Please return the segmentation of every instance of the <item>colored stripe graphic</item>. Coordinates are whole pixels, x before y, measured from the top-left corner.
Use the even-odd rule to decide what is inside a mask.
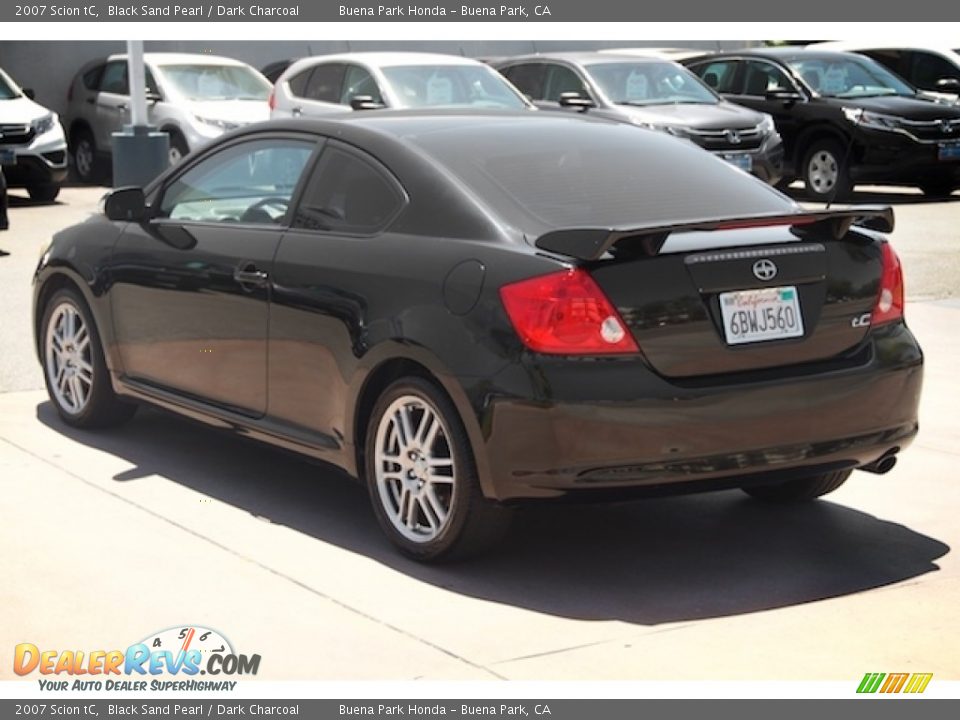
[[[892,673],[888,675],[886,680],[880,690],[881,693],[899,693],[909,677],[909,673]]]
[[[867,672],[864,676],[857,690],[857,693],[872,693],[876,692],[885,676],[885,673],[871,673]]]
[[[904,692],[907,693],[923,693],[932,678],[933,674],[931,673],[915,673],[912,676]]]

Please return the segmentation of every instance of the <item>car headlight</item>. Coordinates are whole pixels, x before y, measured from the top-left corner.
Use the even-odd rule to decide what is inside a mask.
[[[214,118],[210,118],[194,115],[195,120],[200,123],[214,127],[223,130],[232,130],[241,127],[239,123]]]
[[[771,115],[764,115],[763,118],[757,127],[758,132],[762,135],[767,135],[772,134],[775,130],[775,124]]]
[[[843,110],[844,117],[850,122],[862,127],[884,130],[897,130],[901,125],[901,119],[895,116],[886,115],[864,110],[860,108],[845,108]]]
[[[674,126],[640,121],[636,121],[636,124],[646,129],[664,132],[679,137],[687,137],[688,134],[683,126]]]
[[[53,129],[58,120],[56,113],[49,113],[32,121],[31,125],[36,134],[41,135]]]

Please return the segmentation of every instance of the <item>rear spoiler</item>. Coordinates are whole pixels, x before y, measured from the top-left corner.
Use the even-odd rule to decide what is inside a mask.
[[[621,228],[572,228],[550,231],[538,237],[535,242],[536,248],[585,261],[597,260],[619,242],[629,238],[631,248],[649,256],[657,255],[670,233],[727,230],[787,225],[808,232],[812,231],[839,240],[843,239],[853,225],[885,233],[893,232],[894,226],[894,214],[891,206],[857,206],[815,211],[804,211],[787,214],[761,214],[662,224],[641,225]]]

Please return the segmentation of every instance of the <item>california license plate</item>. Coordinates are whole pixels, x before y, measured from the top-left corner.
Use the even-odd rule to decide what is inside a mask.
[[[721,293],[719,297],[726,342],[731,345],[768,341],[802,336],[804,332],[798,294],[795,286],[786,286]]]
[[[942,161],[947,160],[960,160],[960,143],[945,143],[938,146],[938,159]]]
[[[720,157],[731,164],[747,172],[751,172],[752,168],[752,156],[747,154],[724,154]]]
[[[0,165],[12,165],[16,164],[16,155],[13,149],[0,149]]]

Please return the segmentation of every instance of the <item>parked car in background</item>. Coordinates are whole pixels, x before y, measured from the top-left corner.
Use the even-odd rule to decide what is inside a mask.
[[[789,48],[768,48],[712,55],[685,61],[688,67],[728,100],[771,114],[783,139],[789,176],[800,176],[810,197],[822,201],[847,195],[857,181],[916,186],[931,197],[945,197],[960,185],[960,106],[928,97],[872,59],[858,54]]]
[[[919,89],[957,98],[960,94],[960,48],[952,49],[946,46],[889,44],[873,43],[866,41],[845,41],[812,44],[807,48],[816,51],[845,51],[854,52],[868,56],[880,63]]]
[[[702,49],[671,47],[623,47],[619,48],[607,48],[597,51],[605,54],[626,55],[641,57],[652,57],[679,62],[688,58],[702,56],[712,51],[706,51]]]
[[[781,180],[783,147],[771,116],[725,101],[682,65],[664,59],[591,52],[538,54],[511,58],[496,65],[497,69],[542,110],[573,112],[620,121],[682,137],[772,184]]]
[[[148,106],[148,122],[170,136],[169,161],[173,166],[187,154],[227,131],[250,123],[269,119],[268,100],[272,86],[258,71],[244,63],[228,58],[202,54],[146,53],[144,57]],[[130,122],[130,99],[126,55],[115,55],[85,66],[75,77],[68,92],[67,130],[74,168],[79,179],[92,182],[98,174],[99,162],[110,155],[113,135]]]
[[[552,113],[470,111],[366,112],[321,119],[278,121],[237,131],[203,149],[144,188],[119,188],[105,198],[104,213],[58,233],[36,267],[33,298],[35,341],[51,401],[63,422],[86,429],[125,421],[142,401],[334,464],[365,483],[379,524],[393,543],[417,560],[438,560],[476,552],[502,534],[511,503],[741,488],[764,501],[807,501],[840,487],[855,469],[886,473],[916,435],[923,357],[904,319],[903,271],[883,233],[893,229],[890,207],[811,211],[686,141],[612,122]]]
[[[24,187],[32,199],[50,202],[56,198],[67,172],[67,147],[64,132],[57,115],[33,100],[33,91],[22,89],[0,68],[0,160],[8,187]]]
[[[305,58],[292,64],[277,81],[271,98],[272,118],[317,116],[361,110],[388,108],[406,109],[411,108],[464,107],[479,109],[532,109],[532,105],[500,75],[482,62],[458,56],[405,52],[360,52]]]
[[[260,73],[273,85],[290,65],[297,61],[300,58],[292,58],[275,61],[268,64],[261,68]]]

